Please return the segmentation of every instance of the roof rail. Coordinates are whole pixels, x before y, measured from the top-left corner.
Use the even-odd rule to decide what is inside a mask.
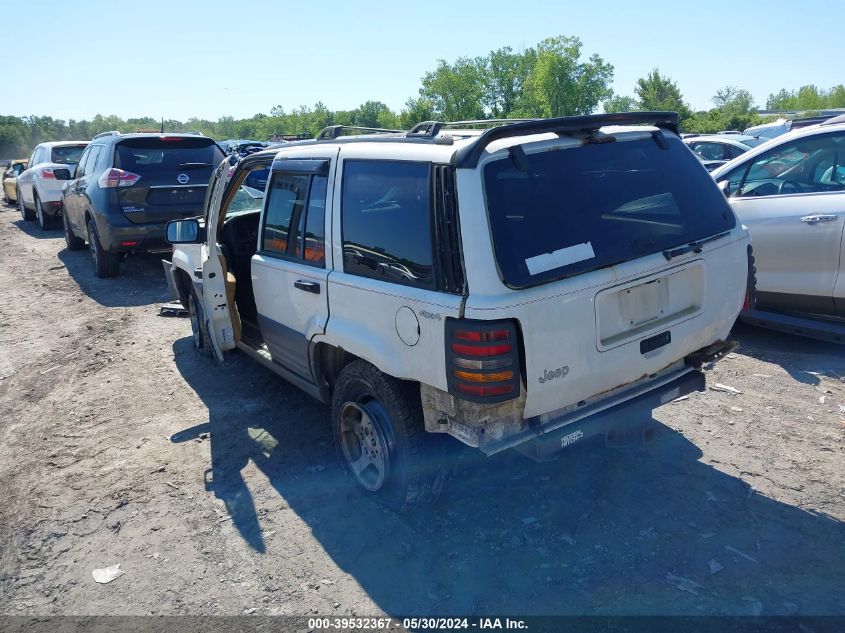
[[[592,132],[604,126],[617,125],[631,125],[646,124],[669,130],[674,133],[678,133],[679,116],[677,112],[663,111],[659,112],[636,112],[599,114],[523,121],[491,128],[482,133],[474,142],[457,150],[453,158],[454,164],[459,168],[475,168],[485,148],[494,141],[506,138],[533,134],[550,133],[562,134],[582,132]]]
[[[376,128],[359,126],[335,125],[325,127],[316,135],[315,140],[328,140],[337,138],[347,131],[353,131],[377,133],[403,133],[405,130],[400,130],[380,128]]]
[[[110,130],[112,131],[108,131],[100,133],[96,135],[91,140],[95,139],[108,136],[120,135],[121,133],[120,131],[116,130]]]
[[[444,128],[466,127],[486,125],[491,126],[538,120],[525,118],[507,119],[498,118],[496,119],[485,119],[443,122],[439,121],[425,121],[415,124],[405,135],[409,137],[435,137]]]

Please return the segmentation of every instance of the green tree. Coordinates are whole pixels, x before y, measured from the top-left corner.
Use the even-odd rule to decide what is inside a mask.
[[[532,48],[519,53],[514,53],[510,47],[504,47],[490,52],[486,60],[486,68],[483,104],[494,118],[508,118],[517,110],[528,77],[536,62],[536,51]]]
[[[405,108],[399,115],[399,127],[405,129],[409,129],[418,123],[436,119],[434,104],[428,99],[424,97],[410,98],[405,102]]]
[[[679,113],[682,120],[688,118],[691,114],[689,107],[684,103],[682,95],[676,83],[671,78],[662,76],[656,67],[645,77],[638,79],[635,88],[635,92],[642,109],[646,111],[675,111]]]
[[[601,101],[612,96],[611,85],[614,67],[595,54],[582,62],[581,55],[582,44],[579,38],[560,36],[543,40],[537,47],[536,60],[525,82],[525,88],[519,110],[526,115],[536,117],[552,117],[588,114],[594,111]]]
[[[422,86],[419,92],[421,97],[431,102],[437,117],[448,121],[480,119],[485,116],[484,103],[486,80],[486,62],[484,58],[469,58],[463,57],[450,64],[441,59],[434,71],[426,73],[422,79]]]
[[[603,108],[605,113],[618,112],[631,112],[640,110],[640,104],[632,97],[619,95],[615,95],[603,102]]]

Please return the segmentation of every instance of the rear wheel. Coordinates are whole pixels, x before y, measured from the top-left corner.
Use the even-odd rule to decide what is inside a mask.
[[[188,301],[188,309],[192,331],[193,343],[194,349],[203,356],[212,356],[212,344],[209,337],[208,328],[204,313],[203,305],[198,296],[195,289],[192,286]]]
[[[11,202],[6,189],[4,185],[3,190],[3,200],[6,205],[10,204]]]
[[[39,197],[35,194],[34,201],[36,210],[35,211],[39,227],[43,230],[48,230],[53,228],[54,222],[54,218],[45,212]]]
[[[95,268],[95,272],[98,277],[103,278],[115,277],[119,274],[120,255],[115,253],[108,252],[103,249],[92,221],[88,219],[87,226],[87,232],[89,248]]]
[[[68,222],[67,213],[62,213],[62,221],[65,239],[68,250],[74,251],[83,249],[85,246],[85,241],[74,234]]]
[[[364,492],[397,512],[435,501],[441,491],[452,461],[452,451],[442,449],[447,438],[425,432],[418,389],[415,385],[397,380],[384,374],[370,364],[359,360],[349,364],[341,372],[335,385],[332,406],[333,430],[347,473]]]
[[[27,208],[23,200],[20,189],[16,189],[16,194],[19,210],[24,221],[31,221],[35,220],[35,213]]]

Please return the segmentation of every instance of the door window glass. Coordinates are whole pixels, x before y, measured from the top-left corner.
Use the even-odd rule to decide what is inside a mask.
[[[87,161],[84,167],[83,175],[88,176],[94,173],[101,151],[101,146],[93,146],[88,156]]]
[[[276,174],[271,181],[268,195],[262,239],[262,250],[268,254],[287,255],[291,243],[296,243],[296,226],[291,226],[294,216],[299,214],[306,203],[308,190],[309,177],[304,175]]]
[[[72,173],[74,178],[82,177],[84,169],[92,148],[90,147],[85,150],[80,158],[79,163],[75,167]]]
[[[315,176],[312,180],[306,213],[300,222],[300,234],[304,236],[304,261],[321,267],[325,266],[325,217],[327,186],[328,180],[326,176]],[[302,247],[297,245],[297,256],[302,256]],[[304,223],[304,232],[302,228]]]
[[[823,191],[837,190],[842,188],[839,166],[845,153],[845,135],[825,135],[795,140],[773,149],[759,156],[752,162],[737,194],[744,197],[791,194],[812,193]]]

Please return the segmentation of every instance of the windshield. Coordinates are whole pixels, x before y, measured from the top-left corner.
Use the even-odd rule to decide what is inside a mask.
[[[57,164],[77,164],[86,146],[83,143],[82,145],[68,146],[54,146],[51,150],[51,162]]]
[[[242,185],[233,197],[225,216],[227,220],[232,217],[254,212],[260,212],[263,205],[264,191],[255,189],[248,186]]]
[[[652,138],[583,145],[579,147],[529,154],[523,171],[509,158],[490,162],[484,169],[486,195],[496,254],[504,282],[511,287],[525,287],[616,264],[730,230],[735,226],[735,217],[725,198],[694,155],[677,138],[666,136],[666,149],[661,149]]]

